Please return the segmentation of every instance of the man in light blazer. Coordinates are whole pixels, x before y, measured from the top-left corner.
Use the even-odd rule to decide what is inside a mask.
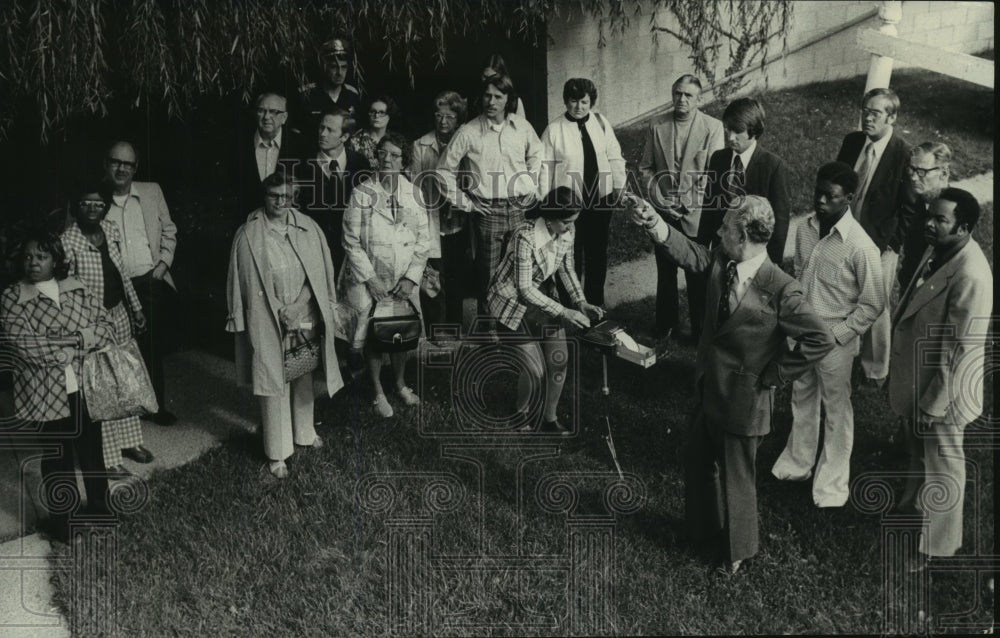
[[[790,169],[783,159],[761,147],[758,142],[764,131],[765,112],[762,106],[753,98],[740,98],[729,104],[723,114],[724,133],[726,148],[715,152],[710,158],[697,240],[701,244],[711,247],[718,245],[719,241],[717,234],[727,210],[748,194],[766,198],[774,214],[774,228],[767,246],[767,252],[772,262],[781,267],[789,223],[791,206],[789,190]],[[700,297],[692,305],[692,318],[699,327],[703,322],[704,297]],[[706,289],[703,283],[692,287],[699,295]]]
[[[166,407],[163,360],[174,323],[173,318],[179,302],[174,281],[170,272],[177,243],[177,228],[171,218],[162,190],[156,182],[133,182],[138,165],[137,157],[132,144],[120,140],[111,145],[104,160],[105,180],[112,191],[112,200],[106,219],[118,225],[122,236],[122,260],[126,275],[131,279],[147,321],[147,329],[136,337],[149,372],[160,410],[149,419],[160,425],[172,425],[177,419]]]
[[[904,240],[909,220],[898,215],[907,193],[906,167],[909,161],[909,145],[893,128],[900,106],[899,97],[889,88],[875,88],[866,93],[862,101],[862,131],[851,132],[845,137],[836,159],[852,166],[860,178],[852,209],[856,218],[880,250],[886,297],[890,297],[895,280],[900,247]],[[881,388],[888,370],[890,327],[890,311],[888,306],[862,340],[861,363],[865,375]]]
[[[697,238],[705,185],[704,175],[709,159],[714,152],[724,147],[723,127],[722,122],[701,112],[698,108],[701,92],[701,81],[694,75],[684,74],[672,86],[673,111],[650,122],[639,170],[647,184],[647,192],[651,202],[666,222],[692,239]],[[678,328],[678,309],[677,264],[670,260],[664,248],[658,245],[654,247],[657,269],[656,334],[664,339]],[[696,282],[705,285],[697,276],[686,272],[689,307],[704,303]],[[700,332],[700,325],[695,322],[696,312],[691,311],[691,331],[695,339]]]
[[[993,280],[990,267],[979,245],[970,237],[981,212],[977,201],[968,191],[946,187],[930,205],[924,227],[930,247],[905,289],[893,317],[892,353],[890,361],[889,392],[891,410],[910,421],[906,433],[910,462],[907,484],[899,505],[901,510],[925,512],[928,524],[919,541],[918,553],[909,571],[921,571],[932,557],[953,555],[961,545],[964,492],[966,477],[963,443],[964,427],[982,414],[986,337],[990,327],[993,302]]]
[[[683,269],[708,274],[706,315],[695,364],[695,407],[690,424],[685,477],[685,510],[692,538],[721,542],[725,573],[735,574],[744,560],[756,554],[759,545],[755,480],[756,451],[763,437],[770,431],[776,389],[796,379],[820,361],[834,347],[834,338],[806,302],[802,286],[769,259],[766,248],[775,223],[772,208],[764,197],[748,196],[727,212],[719,232],[720,245],[712,250],[675,232],[646,204],[633,216]],[[788,339],[795,341],[794,349],[789,348]]]

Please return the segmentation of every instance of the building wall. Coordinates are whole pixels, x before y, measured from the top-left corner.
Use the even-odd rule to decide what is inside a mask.
[[[569,77],[590,77],[598,86],[598,108],[615,124],[627,123],[668,103],[671,84],[676,77],[691,70],[688,50],[669,34],[660,32],[655,43],[651,34],[652,3],[645,3],[641,15],[633,17],[623,34],[607,34],[605,47],[598,46],[600,32],[598,21],[574,8],[549,21],[548,72],[548,107],[550,119],[563,113],[562,85]],[[991,2],[960,2],[916,0],[903,2],[903,18],[896,26],[900,37],[953,51],[973,53],[994,47],[994,8]],[[747,90],[788,87],[815,82],[855,76],[867,72],[870,55],[856,47],[856,32],[863,28],[879,28],[878,18],[872,17],[844,31],[775,62],[748,76]],[[788,43],[789,50],[873,9],[877,3],[870,0],[833,0],[824,2],[800,1],[795,3]],[[676,22],[668,11],[659,11],[655,16],[657,23],[677,29]],[[772,47],[770,55],[777,56],[781,45]],[[720,78],[727,63],[721,63],[719,71]],[[894,69],[906,66],[897,62]]]

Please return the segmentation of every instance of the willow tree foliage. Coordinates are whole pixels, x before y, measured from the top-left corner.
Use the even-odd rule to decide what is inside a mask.
[[[447,64],[450,35],[503,34],[537,47],[543,44],[545,22],[571,12],[582,12],[599,21],[601,44],[609,33],[622,33],[632,20],[655,8],[666,9],[676,17],[679,29],[653,22],[652,33],[669,32],[690,47],[695,68],[707,77],[714,77],[722,42],[730,43],[730,72],[763,55],[773,35],[787,29],[791,12],[790,0],[191,0],[1,0],[0,9],[0,139],[20,115],[31,114],[43,139],[62,128],[76,114],[106,114],[111,98],[126,99],[135,106],[160,102],[172,116],[184,117],[198,98],[237,94],[245,100],[264,73],[276,71],[305,82],[307,64],[316,60],[319,44],[336,34],[383,43],[380,63],[409,73],[412,82],[414,67],[427,61],[415,57],[415,51],[431,48],[435,65]]]

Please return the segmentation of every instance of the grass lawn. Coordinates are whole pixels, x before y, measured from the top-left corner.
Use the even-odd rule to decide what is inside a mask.
[[[865,76],[850,79],[819,83],[753,96],[762,101],[767,116],[761,144],[784,159],[792,170],[791,189],[793,215],[811,213],[815,173],[822,164],[835,159],[844,135],[858,129],[859,103],[864,90]],[[912,145],[932,140],[947,143],[953,152],[952,182],[993,170],[993,151],[995,98],[992,90],[928,71],[908,69],[893,73],[891,84],[900,97],[902,105],[895,127]],[[608,261],[613,264],[627,262],[651,251],[649,243],[624,230],[629,223],[622,215],[612,219]],[[648,126],[639,124],[617,132],[630,171],[637,171]],[[703,107],[705,113],[721,119],[726,104],[714,102]]]
[[[389,421],[371,415],[368,384],[348,388],[319,405],[325,448],[296,452],[289,481],[279,482],[267,475],[258,438],[242,432],[187,466],[157,474],[149,483],[151,503],[122,519],[112,563],[77,555],[56,573],[57,600],[80,635],[87,635],[94,590],[86,586],[116,587],[119,636],[190,636],[562,635],[856,633],[915,632],[918,609],[930,612],[935,633],[977,633],[992,627],[993,595],[984,576],[964,568],[935,574],[930,584],[904,579],[889,558],[898,546],[914,540],[915,529],[883,515],[878,502],[902,487],[904,465],[887,444],[896,427],[884,393],[865,387],[856,391],[852,505],[836,511],[814,508],[808,485],[773,482],[768,472],[786,441],[790,424],[788,390],[778,394],[774,431],[759,448],[758,487],[762,551],[732,580],[715,574],[713,559],[685,537],[683,526],[683,471],[694,348],[681,346],[649,371],[616,360],[609,363],[612,394],[600,395],[600,358],[591,351],[574,354],[561,406],[561,420],[578,425],[578,435],[563,440],[483,431],[460,437],[468,423],[455,420],[475,399],[488,416],[506,413],[514,387],[507,357],[495,356],[498,350],[467,348],[455,353],[473,364],[425,366],[420,373],[421,409],[401,410]],[[814,169],[834,155],[843,133],[852,130],[863,78],[772,93],[764,98],[769,117],[764,143],[797,168],[795,210],[806,210]],[[906,72],[893,76],[904,103],[901,126],[910,142],[942,138],[956,150],[955,179],[992,169],[992,94],[927,73]],[[994,469],[987,428],[975,423],[967,429],[968,482],[962,556],[991,554],[994,536]],[[646,250],[643,236],[624,223],[613,230],[612,261],[623,262]],[[652,297],[614,311],[642,341],[653,324]],[[641,148],[641,127],[619,133],[632,167]],[[607,415],[626,482],[620,484],[605,439]],[[992,262],[992,207],[977,234]],[[924,91],[950,97],[919,110],[912,96]],[[929,596],[929,608],[915,602],[921,593]],[[575,597],[569,595],[571,581],[582,583]]]

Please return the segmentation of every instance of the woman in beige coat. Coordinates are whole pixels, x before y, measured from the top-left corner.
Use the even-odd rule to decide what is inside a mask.
[[[333,342],[336,298],[334,271],[328,246],[321,230],[313,220],[293,208],[294,186],[290,178],[279,172],[267,177],[262,184],[265,194],[264,207],[253,212],[237,232],[233,242],[227,286],[229,312],[227,331],[235,333],[238,382],[250,384],[261,405],[264,447],[271,473],[280,479],[288,476],[285,460],[295,451],[293,445],[320,447],[323,443],[314,430],[312,373],[289,381],[285,376],[283,355],[291,332],[299,331],[307,338],[319,333],[321,342],[321,364],[315,373],[322,374],[330,396],[343,386]]]
[[[346,255],[341,284],[345,302],[344,331],[354,353],[363,353],[374,388],[373,410],[381,417],[391,417],[394,413],[381,384],[382,355],[365,348],[369,317],[373,302],[380,305],[376,313],[383,310],[394,315],[404,315],[420,309],[419,289],[429,250],[428,219],[426,209],[420,204],[419,191],[402,173],[403,167],[410,165],[412,146],[399,134],[387,133],[377,145],[379,168],[375,178],[362,183],[354,191],[343,221],[343,243]],[[396,352],[389,355],[395,373],[396,395],[407,406],[419,405],[419,397],[405,384],[404,373],[408,352]]]

